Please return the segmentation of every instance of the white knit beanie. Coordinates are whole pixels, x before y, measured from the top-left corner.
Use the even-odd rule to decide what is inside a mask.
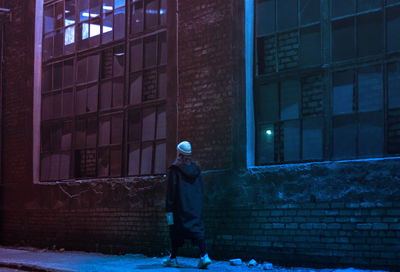
[[[180,142],[177,146],[177,149],[178,153],[185,155],[190,155],[192,154],[191,150],[191,146],[190,142],[186,141],[184,141]]]

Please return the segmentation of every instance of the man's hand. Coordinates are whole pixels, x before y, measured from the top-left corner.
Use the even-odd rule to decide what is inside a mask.
[[[173,213],[172,212],[168,212],[167,214],[166,212],[167,224],[169,226],[174,224],[173,216]]]

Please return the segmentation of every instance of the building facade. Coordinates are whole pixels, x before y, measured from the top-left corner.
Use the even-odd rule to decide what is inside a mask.
[[[1,124],[2,138],[1,219],[1,244],[121,253],[132,252],[154,255],[165,253],[169,246],[168,230],[164,216],[166,170],[176,157],[175,145],[182,140],[191,140],[194,155],[203,168],[206,234],[209,254],[217,259],[239,257],[286,265],[347,266],[378,268],[398,268],[400,264],[399,145],[398,110],[400,103],[400,46],[397,34],[400,29],[400,0],[355,1],[325,0],[219,0],[215,1],[159,0],[64,0],[2,1],[0,6],[11,10],[11,22],[4,21],[4,50]],[[197,255],[196,250],[187,245],[186,255]]]

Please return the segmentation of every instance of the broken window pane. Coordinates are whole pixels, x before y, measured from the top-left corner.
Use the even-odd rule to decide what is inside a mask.
[[[123,126],[123,119],[122,115],[118,115],[120,116],[115,116],[111,117],[112,122],[111,137],[111,144],[117,144],[122,142]]]
[[[153,147],[152,143],[147,143],[142,145],[141,164],[141,175],[146,175],[151,174],[152,167],[152,163]]]
[[[389,109],[399,108],[400,106],[400,63],[391,63],[387,65],[388,75],[388,105]]]
[[[125,8],[120,8],[122,9],[115,10],[114,17],[114,40],[117,40],[123,38],[125,35]]]
[[[355,57],[354,42],[354,18],[344,19],[345,20],[336,21],[332,23],[332,56],[334,61],[338,61],[347,59]]]
[[[140,140],[141,130],[141,116],[140,111],[131,111],[130,113],[129,111],[129,116],[128,120],[129,124],[128,135],[128,141],[138,141]]]
[[[383,155],[383,137],[384,139],[383,130],[383,112],[372,112],[368,113],[360,114],[359,118],[359,139],[358,146],[359,156]]]
[[[275,30],[275,0],[258,0],[256,3],[256,37],[265,36],[274,32]]]
[[[157,119],[157,134],[156,139],[165,139],[166,137],[166,114],[165,107],[160,107],[158,108]]]
[[[257,164],[264,164],[275,161],[274,160],[274,152],[275,144],[274,146],[275,138],[275,133],[273,124],[268,124],[270,125],[265,125],[257,127],[257,143],[256,158]]]
[[[333,119],[333,157],[336,159],[341,159],[355,157],[356,155],[356,124],[354,115],[348,115],[344,116],[338,116]]]
[[[342,72],[338,72],[334,74],[333,79],[333,114],[337,114],[350,113],[353,111],[353,95],[354,79],[354,75],[353,71],[346,71]]]
[[[277,2],[277,9],[278,15],[277,13],[278,18],[277,27],[279,31],[289,29],[297,26],[298,15],[297,4],[297,0],[280,0],[278,1]]]
[[[296,161],[300,160],[300,125],[298,120],[294,120],[296,121],[288,121],[283,123],[283,135],[284,155],[284,161]]]
[[[140,73],[133,75],[131,80],[130,87],[130,104],[136,104],[141,103],[141,99],[142,83],[142,74]]]
[[[256,111],[257,121],[264,122],[274,121],[278,120],[279,116],[278,90],[278,84],[274,83],[266,85],[259,86],[256,101]]]
[[[54,6],[52,5],[53,6],[49,6],[44,9],[44,18],[45,16],[44,23],[44,32],[47,33],[54,30],[55,23],[54,12]]]
[[[142,69],[143,60],[142,55],[142,43],[140,42],[136,42],[131,44],[131,48],[130,61],[131,72],[134,72]]]
[[[300,0],[300,17],[301,23],[302,25],[310,23],[317,22],[320,20],[320,0]]]
[[[321,42],[320,29],[320,25],[307,28],[301,30],[300,39],[300,61],[301,65],[313,65],[321,63]]]
[[[110,161],[110,176],[121,176],[121,151],[120,147],[113,147],[115,148],[111,148]]]
[[[100,146],[109,145],[110,143],[110,137],[111,125],[111,121],[109,117],[108,117],[100,120],[99,125],[99,144]]]
[[[332,0],[332,17],[340,17],[346,15],[355,13],[355,0]]]
[[[383,18],[381,12],[377,12],[375,13],[371,13],[358,16],[357,21],[358,56],[365,56],[378,54],[383,51],[383,29],[382,24]]]
[[[156,0],[147,0],[145,3],[145,28],[148,29],[158,24],[158,1]]]
[[[157,46],[156,41],[156,37],[154,36],[150,38],[149,38],[144,41],[144,56],[145,54],[144,62],[144,66],[146,67],[150,67],[156,65],[157,56],[156,52]]]
[[[383,91],[382,72],[381,65],[377,65],[359,69],[358,74],[358,109],[360,112],[381,110],[383,103]]]
[[[400,40],[398,34],[399,32],[400,34],[400,6],[396,6],[387,9],[387,13],[386,18],[387,22],[387,50],[390,52],[400,50]]]
[[[112,94],[112,83],[111,81],[107,81],[102,83],[100,93],[101,93],[100,98],[100,109],[107,109],[111,108]]]
[[[65,0],[65,26],[69,26],[70,25],[75,24],[75,0]]]
[[[297,80],[287,80],[281,82],[280,104],[281,108],[281,115],[280,113],[281,120],[295,119],[299,117],[299,112],[300,90],[300,82]]]
[[[166,170],[166,143],[156,144],[155,154],[154,169],[154,173],[156,174],[160,174],[165,172]]]
[[[123,98],[124,84],[123,79],[118,79],[113,81],[113,91],[112,102],[112,106],[115,107],[122,106],[123,104]]]
[[[139,166],[140,154],[140,150],[139,146],[134,144],[130,144],[129,146],[128,163],[128,175],[139,175]]]
[[[134,3],[132,7],[131,26],[131,33],[138,33],[143,31],[143,5],[141,1]]]
[[[143,110],[143,118],[142,137],[142,141],[154,140],[155,134],[155,116],[156,118],[155,108],[148,108]]]
[[[323,117],[312,117],[310,118],[305,118],[303,121],[302,149],[302,154],[303,160],[321,160],[323,156]]]

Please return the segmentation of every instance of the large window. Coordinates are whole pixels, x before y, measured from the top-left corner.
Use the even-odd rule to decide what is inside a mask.
[[[58,0],[44,2],[44,7],[41,122],[41,158],[40,181],[48,181],[81,178],[130,176],[160,174],[166,170],[166,56],[167,52],[166,37],[166,0],[144,0],[140,1],[110,0]]]
[[[292,162],[332,160],[391,156],[400,154],[400,135],[396,124],[400,119],[400,100],[398,94],[400,78],[398,56],[400,49],[398,34],[400,30],[400,0],[332,0],[328,1],[312,0],[256,0],[255,25],[256,63],[254,95],[256,130],[256,165]]]

